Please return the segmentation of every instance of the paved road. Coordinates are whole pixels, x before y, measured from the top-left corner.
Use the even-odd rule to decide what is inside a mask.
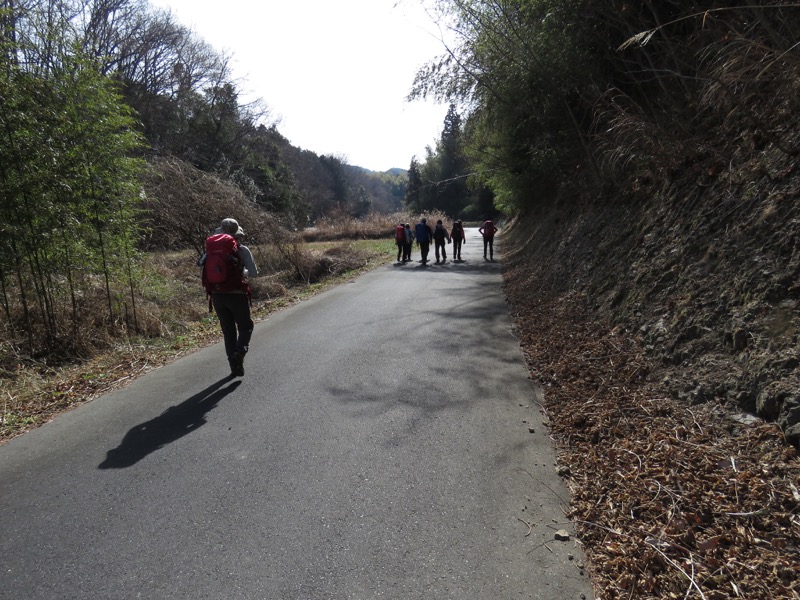
[[[471,600],[526,598],[560,600],[592,597],[588,580],[580,574],[581,553],[573,542],[553,541],[555,530],[568,527],[562,511],[568,494],[554,473],[554,459],[501,292],[500,262],[484,262],[476,230],[469,230],[463,262],[428,266],[390,264],[274,316],[257,326],[243,379],[231,380],[220,344],[210,347],[144,376],[125,389],[98,399],[0,447],[0,597],[17,599],[140,598],[191,599],[370,600],[374,599]]]

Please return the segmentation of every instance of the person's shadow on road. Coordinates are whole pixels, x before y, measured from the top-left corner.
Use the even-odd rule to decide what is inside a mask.
[[[130,467],[151,453],[199,428],[206,423],[205,415],[216,406],[221,399],[232,392],[242,383],[240,379],[225,387],[221,387],[233,378],[229,375],[181,403],[170,407],[156,418],[135,426],[127,432],[118,447],[108,451],[105,460],[99,465],[98,469],[109,469]]]

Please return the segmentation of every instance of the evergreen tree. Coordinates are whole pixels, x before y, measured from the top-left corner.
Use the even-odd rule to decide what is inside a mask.
[[[406,207],[412,212],[417,213],[421,213],[423,209],[422,203],[423,185],[420,164],[417,159],[413,156],[408,171],[408,181],[404,201]]]
[[[463,138],[461,122],[461,118],[457,111],[455,104],[450,104],[444,123],[443,129],[438,147],[440,160],[439,183],[436,188],[437,193],[434,207],[439,209],[452,216],[458,215],[470,202],[467,184],[467,161],[463,151]]]

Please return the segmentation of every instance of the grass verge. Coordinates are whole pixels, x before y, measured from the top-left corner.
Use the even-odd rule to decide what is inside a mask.
[[[208,314],[205,297],[191,251],[153,254],[148,261],[158,288],[157,293],[144,289],[147,302],[141,305],[142,318],[149,335],[132,335],[103,346],[89,358],[52,365],[42,361],[20,361],[10,377],[4,378],[0,410],[0,444],[48,421],[57,415],[110,391],[123,387],[141,375],[203,347],[222,340],[215,314]],[[271,257],[272,247],[252,248],[259,266],[263,266],[260,276],[253,280],[253,318],[257,323],[275,312],[322,292],[387,262],[396,250],[393,242],[386,239],[338,242],[317,242],[302,244],[303,263],[312,265],[315,277],[312,283],[297,277],[292,269]]]

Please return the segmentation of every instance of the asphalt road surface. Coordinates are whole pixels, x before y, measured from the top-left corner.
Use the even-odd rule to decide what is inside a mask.
[[[502,294],[500,238],[493,262],[484,260],[477,230],[469,229],[462,261],[421,267],[416,247],[411,264],[389,264],[257,324],[243,379],[231,379],[220,343],[145,375],[127,387],[74,410],[0,447],[0,597],[12,599],[342,599],[501,600],[518,598],[564,600],[592,597],[590,584],[581,569],[583,558],[575,540],[555,541],[556,530],[572,530],[563,513],[569,494],[555,474],[553,453]]]

